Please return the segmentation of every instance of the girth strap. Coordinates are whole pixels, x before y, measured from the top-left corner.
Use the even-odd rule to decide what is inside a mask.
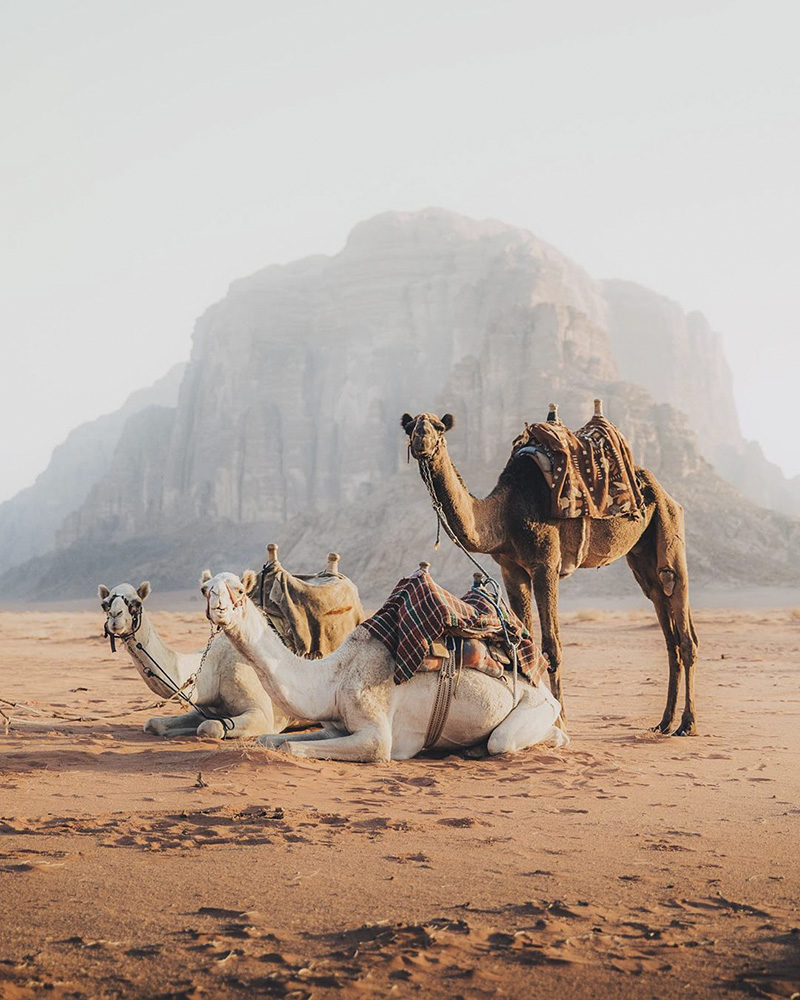
[[[448,645],[450,645],[450,654],[447,660],[438,672],[438,682],[433,706],[424,742],[423,749],[428,749],[436,745],[442,734],[448,717],[452,700],[455,695],[463,666],[462,643],[457,637],[448,637]]]

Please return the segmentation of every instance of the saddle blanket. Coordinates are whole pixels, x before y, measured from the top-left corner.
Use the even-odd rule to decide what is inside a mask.
[[[636,475],[633,457],[629,444],[617,427],[601,415],[595,415],[579,431],[573,432],[559,421],[537,423],[526,426],[527,442],[523,441],[516,449],[528,446],[530,454],[538,463],[551,492],[551,517],[560,519],[582,517],[603,518],[620,517],[637,518],[642,516],[645,503]]]
[[[468,639],[488,639],[502,643],[504,639],[503,623],[489,594],[476,585],[460,600],[435,583],[429,573],[421,570],[400,580],[386,602],[374,615],[362,622],[361,626],[383,643],[396,661],[394,681],[398,684],[410,679],[432,652],[432,643],[446,634],[462,636]],[[501,600],[501,609],[510,640],[518,645],[518,664],[521,673],[534,684],[547,670],[548,662],[538,649],[528,631]]]

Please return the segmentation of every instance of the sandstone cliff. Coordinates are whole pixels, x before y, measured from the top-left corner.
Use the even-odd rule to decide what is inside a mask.
[[[0,573],[33,557],[50,551],[56,543],[56,535],[65,518],[84,504],[91,489],[109,469],[115,449],[128,419],[151,405],[171,406],[175,404],[186,365],[178,364],[152,386],[133,393],[119,410],[78,427],[54,450],[50,463],[33,485],[0,505]]]
[[[559,401],[563,420],[576,427],[589,418],[593,396],[603,396],[607,413],[628,435],[639,462],[651,468],[687,507],[692,566],[699,579],[787,584],[800,579],[798,523],[758,509],[722,481],[708,463],[742,442],[720,342],[699,316],[686,317],[674,303],[627,283],[597,283],[568,259],[527,232],[496,222],[476,222],[433,209],[411,214],[387,213],[356,227],[341,253],[268,268],[233,284],[227,296],[204,313],[195,329],[192,352],[174,408],[153,408],[129,420],[105,469],[58,530],[59,551],[14,570],[15,584],[44,597],[91,591],[100,579],[147,576],[160,588],[191,588],[202,566],[238,568],[260,562],[265,540],[277,538],[289,563],[313,570],[330,547],[343,551],[343,565],[374,603],[397,577],[428,556],[435,526],[417,470],[405,466],[405,438],[399,426],[400,413],[435,409],[457,413],[452,450],[472,490],[480,494],[491,488],[524,421],[543,420],[549,401]],[[465,572],[454,551],[437,555],[444,582],[458,589]],[[611,588],[620,574],[605,570]]]

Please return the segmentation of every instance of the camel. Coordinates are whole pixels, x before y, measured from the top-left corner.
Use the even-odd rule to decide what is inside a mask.
[[[221,739],[276,733],[306,718],[288,716],[274,707],[252,667],[239,656],[224,636],[215,637],[205,652],[181,653],[164,644],[142,604],[152,591],[148,581],[135,588],[126,582],[110,590],[101,584],[97,591],[107,616],[105,630],[110,639],[121,639],[144,681],[157,696],[167,699],[175,697],[177,689],[199,707],[179,716],[150,718],[145,725],[145,732],[163,736],[197,735]],[[269,580],[267,611],[273,624],[297,652],[312,658],[332,652],[364,617],[355,584],[338,572],[339,556],[330,552],[325,570],[314,576],[292,577],[277,562],[277,544],[266,547],[270,561],[263,571]]]
[[[261,735],[270,732],[280,732],[295,720],[274,707],[251,665],[238,654],[224,635],[215,636],[205,652],[180,653],[171,648],[160,637],[142,604],[152,591],[149,582],[143,582],[137,589],[126,582],[110,589],[101,584],[98,589],[101,605],[106,612],[106,634],[113,640],[121,640],[147,686],[160,698],[172,699],[178,690],[197,707],[179,716],[149,718],[144,726],[144,732],[160,736],[196,735],[219,739]]]
[[[542,649],[548,659],[552,694],[563,707],[561,675],[562,657],[558,612],[558,582],[577,568],[603,567],[624,555],[641,589],[653,604],[667,644],[669,667],[667,702],[662,716],[654,731],[668,733],[673,726],[682,669],[685,679],[685,701],[680,723],[674,735],[683,736],[696,734],[694,692],[697,640],[688,599],[688,576],[684,539],[683,508],[664,489],[647,469],[635,469],[644,491],[646,507],[642,518],[550,518],[548,486],[537,463],[529,458],[524,446],[524,436],[513,443],[512,453],[493,490],[483,499],[471,495],[448,453],[445,435],[454,425],[454,417],[423,412],[414,417],[407,413],[400,419],[422,477],[460,544],[470,553],[487,553],[499,564],[512,609],[530,629],[533,625],[532,594],[538,611]]]
[[[385,646],[364,628],[358,626],[335,652],[312,663],[294,654],[284,646],[249,597],[257,577],[248,569],[240,578],[226,571],[213,576],[206,569],[201,579],[201,590],[207,601],[207,617],[222,628],[235,649],[252,663],[275,705],[282,711],[325,723],[322,731],[264,736],[258,742],[303,758],[367,762],[410,759],[423,749],[437,685],[435,675],[422,673],[399,685],[394,683],[395,661]],[[487,739],[489,754],[514,752],[544,741],[563,746],[567,738],[554,726],[560,707],[542,682],[535,686],[522,679],[518,680],[518,701],[515,707],[511,690],[503,681],[474,670],[464,670],[437,747],[452,749],[476,745]]]

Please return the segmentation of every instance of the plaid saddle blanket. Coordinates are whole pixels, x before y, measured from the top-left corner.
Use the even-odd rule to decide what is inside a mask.
[[[396,662],[394,681],[398,684],[411,678],[431,654],[432,643],[445,635],[454,635],[472,639],[489,639],[502,643],[504,638],[503,625],[492,600],[487,592],[476,585],[460,600],[435,583],[429,573],[422,570],[400,580],[384,605],[360,625],[386,645]],[[518,663],[521,673],[534,683],[542,677],[547,668],[547,660],[539,651],[528,631],[501,600],[501,610],[511,641],[518,644]]]
[[[596,414],[581,428],[574,433],[558,420],[529,425],[515,443],[512,456],[526,455],[536,460],[551,491],[551,517],[560,519],[583,517],[600,518],[625,517],[634,519],[642,517],[645,503],[636,475],[634,462],[630,446],[617,427],[600,414]]]

